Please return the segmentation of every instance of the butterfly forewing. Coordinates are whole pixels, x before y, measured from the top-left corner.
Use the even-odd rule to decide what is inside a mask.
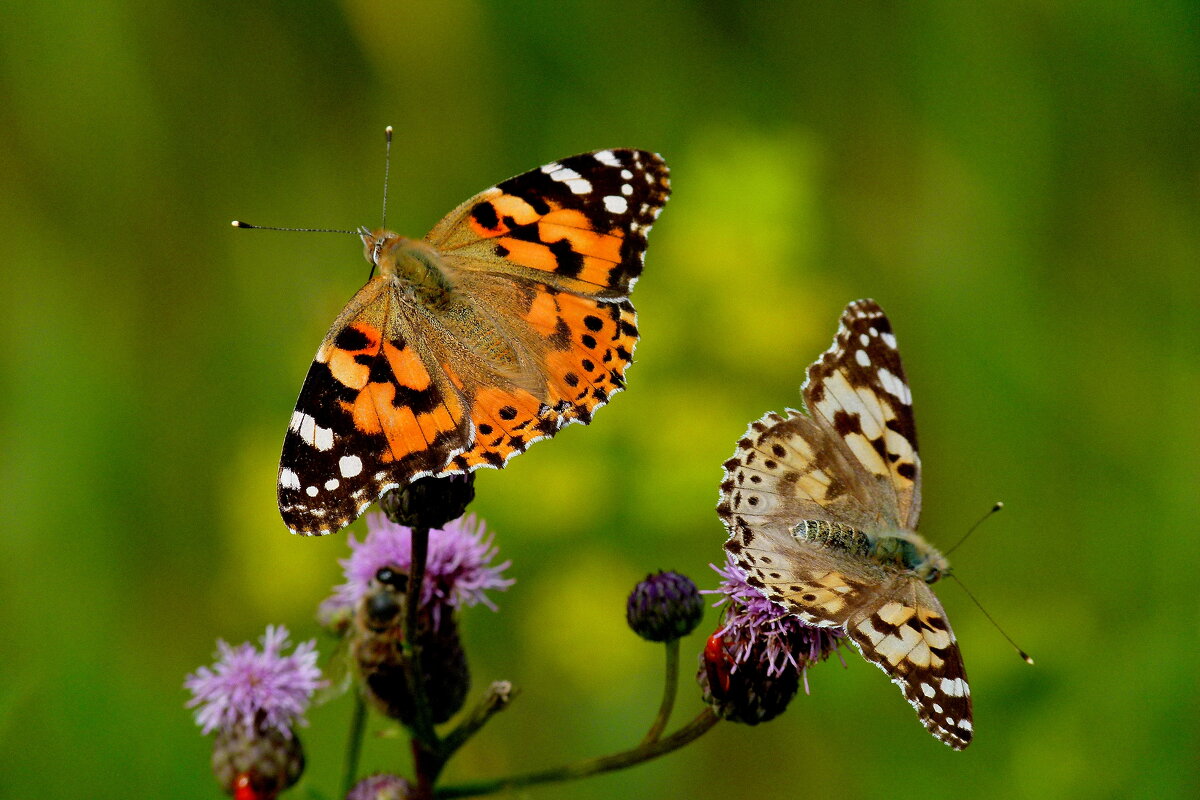
[[[809,369],[803,392],[808,410],[819,424],[833,431],[840,442],[852,452],[863,473],[872,477],[864,484],[875,496],[875,507],[892,527],[916,530],[920,507],[920,463],[910,395],[891,325],[882,309],[872,300],[859,300],[846,306],[833,344]]]
[[[399,484],[401,476],[431,475],[466,446],[472,433],[461,394],[437,367],[438,361],[418,335],[389,282],[378,276],[360,291],[335,322],[320,347],[304,383],[284,441],[278,484],[278,502],[284,521],[294,533],[323,534],[335,531],[357,518],[380,494]]]
[[[614,149],[572,156],[502,182],[465,202],[425,237],[463,268],[484,269],[549,283],[560,289],[599,298],[625,297],[642,270],[648,232],[669,196],[669,174],[665,163],[659,155],[641,150]]]

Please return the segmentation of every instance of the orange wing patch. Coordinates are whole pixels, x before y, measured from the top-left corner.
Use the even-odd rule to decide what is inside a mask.
[[[490,386],[478,392],[472,404],[471,419],[476,431],[474,446],[451,460],[441,474],[453,474],[482,467],[502,467],[512,456],[525,450],[531,443],[554,433],[562,425],[559,415],[526,391],[507,392]]]
[[[625,296],[641,271],[647,234],[670,193],[667,165],[655,154],[632,150],[611,150],[574,156],[515,177],[472,198],[433,230],[425,239],[442,252],[493,260],[497,257],[524,268],[557,276],[561,287],[612,297]]]

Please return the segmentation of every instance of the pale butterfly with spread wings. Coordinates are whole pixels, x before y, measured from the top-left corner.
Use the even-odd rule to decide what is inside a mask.
[[[949,571],[945,557],[916,533],[921,501],[921,476],[911,399],[891,325],[880,306],[868,298],[847,305],[832,346],[809,368],[802,392],[807,414],[788,409],[786,416],[771,413],[751,424],[725,468],[718,511],[730,534],[726,545],[751,584],[809,625],[842,629],[863,656],[891,676],[931,734],[955,749],[965,749],[973,735],[971,698],[959,648],[943,608],[929,586]]]

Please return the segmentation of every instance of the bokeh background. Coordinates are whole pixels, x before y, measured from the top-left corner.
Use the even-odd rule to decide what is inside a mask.
[[[643,334],[629,388],[587,428],[576,426],[478,481],[477,503],[518,580],[496,614],[477,608],[463,620],[477,683],[511,678],[524,693],[450,765],[447,782],[508,774],[620,750],[638,741],[657,708],[662,654],[625,628],[624,595],[650,569],[676,568],[711,588],[724,534],[713,510],[723,461],[750,420],[796,402],[803,369],[828,343],[846,301],[875,296],[897,327],[916,404],[925,468],[924,534],[946,547],[998,498],[1008,506],[954,556],[958,574],[1039,664],[1027,668],[954,584],[939,588],[964,649],[976,701],[977,742],[959,754],[932,740],[885,677],[854,654],[818,667],[785,717],[755,728],[724,724],[687,749],[630,771],[523,793],[530,798],[839,796],[1008,797],[1189,797],[1198,784],[1197,540],[1200,254],[1200,36],[1194,2],[801,3],[273,2],[159,3],[16,0],[0,20],[0,292],[3,296],[0,445],[0,796],[214,798],[209,749],[184,707],[183,676],[210,659],[218,636],[239,643],[283,622],[301,639],[320,635],[312,613],[338,578],[347,535],[304,541],[283,529],[273,501],[277,454],[300,381],[326,327],[368,272],[351,237],[234,231],[227,221],[346,227],[378,222],[385,124],[396,126],[389,223],[417,236],[474,191],[563,155],[614,145],[659,150],[673,167],[674,196],[656,228],[636,299]],[[294,796],[335,796],[351,709],[346,697],[313,710],[304,734],[310,766]],[[717,621],[714,611],[687,641],[677,721],[700,710],[693,660]],[[408,770],[404,741],[371,737],[362,768]]]

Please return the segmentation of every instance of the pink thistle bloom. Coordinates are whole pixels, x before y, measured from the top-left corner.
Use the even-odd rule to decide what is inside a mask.
[[[243,726],[248,730],[274,728],[290,738],[293,723],[306,724],[302,717],[315,690],[326,685],[316,664],[317,656],[315,639],[299,644],[289,656],[282,651],[289,646],[289,632],[285,626],[268,626],[261,639],[262,651],[257,650],[249,641],[234,648],[222,640],[218,640],[217,662],[210,667],[201,667],[186,678],[184,686],[194,694],[185,707],[196,708],[195,718],[203,733]]]
[[[483,604],[494,611],[497,607],[487,594],[489,590],[504,591],[515,582],[501,575],[511,564],[511,560],[493,564],[498,551],[483,522],[471,514],[445,525],[443,529],[430,531],[426,570],[421,593],[421,605],[430,609],[436,626],[444,610]],[[391,522],[382,512],[367,516],[368,535],[361,543],[351,536],[349,542],[352,552],[349,558],[340,561],[346,580],[322,606],[325,614],[339,606],[353,610],[368,590],[378,571],[385,566],[406,574],[411,568],[411,528]]]

